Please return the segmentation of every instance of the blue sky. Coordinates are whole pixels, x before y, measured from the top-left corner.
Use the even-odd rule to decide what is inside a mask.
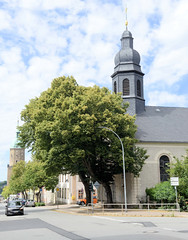
[[[10,145],[14,141],[17,122],[21,111],[31,98],[37,96],[49,87],[52,79],[64,75],[73,75],[80,85],[91,86],[95,84],[111,88],[111,77],[114,67],[114,57],[120,47],[120,39],[125,27],[125,6],[128,5],[128,29],[132,32],[134,39],[134,48],[141,54],[141,66],[144,73],[145,93],[146,105],[173,106],[188,107],[188,69],[187,65],[188,61],[188,0],[121,0],[52,0],[0,0],[0,107],[0,130],[1,134],[0,143],[0,180],[6,180]]]

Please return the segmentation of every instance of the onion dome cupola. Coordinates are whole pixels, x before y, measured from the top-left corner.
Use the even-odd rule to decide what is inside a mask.
[[[114,72],[111,77],[112,77],[112,88],[114,93],[121,92],[124,102],[129,102],[129,106],[127,112],[132,115],[138,114],[144,111],[145,107],[145,104],[143,88],[143,77],[144,75],[141,70],[140,61],[140,55],[133,47],[133,38],[131,32],[128,31],[126,26],[126,30],[123,32],[121,40],[121,48],[116,55],[114,60],[115,64]]]
[[[135,50],[133,48],[133,41],[132,34],[128,31],[127,30],[122,34],[121,43],[121,48],[119,52],[116,55],[114,60],[115,64],[116,70],[125,69],[131,68],[135,70],[141,71],[140,66],[140,57],[139,53]],[[130,65],[127,64],[130,63]]]

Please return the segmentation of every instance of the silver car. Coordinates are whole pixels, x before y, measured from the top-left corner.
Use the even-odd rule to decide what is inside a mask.
[[[8,201],[7,205],[5,207],[5,215],[9,216],[12,215],[23,215],[24,213],[24,207],[22,203],[23,202],[18,200],[14,200],[12,201]]]
[[[33,200],[28,200],[25,202],[25,206],[28,207],[35,207],[35,201]]]

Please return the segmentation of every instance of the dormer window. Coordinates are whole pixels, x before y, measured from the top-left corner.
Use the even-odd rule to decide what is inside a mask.
[[[126,96],[130,94],[129,85],[129,80],[128,79],[124,79],[123,82],[123,96]]]
[[[117,84],[115,80],[114,85],[114,92],[116,95],[117,91]]]
[[[141,97],[141,84],[140,80],[137,80],[137,96]]]

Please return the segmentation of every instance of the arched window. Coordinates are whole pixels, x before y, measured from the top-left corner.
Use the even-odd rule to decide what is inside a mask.
[[[129,95],[130,94],[129,87],[129,80],[128,79],[124,79],[123,82],[123,96]]]
[[[163,154],[160,158],[160,180],[161,182],[168,181],[169,179],[169,173],[167,171],[169,168],[169,160],[168,156],[164,155]]]
[[[117,91],[117,84],[115,80],[114,85],[114,92],[116,95]]]
[[[141,97],[141,84],[140,80],[137,80],[137,96]]]

